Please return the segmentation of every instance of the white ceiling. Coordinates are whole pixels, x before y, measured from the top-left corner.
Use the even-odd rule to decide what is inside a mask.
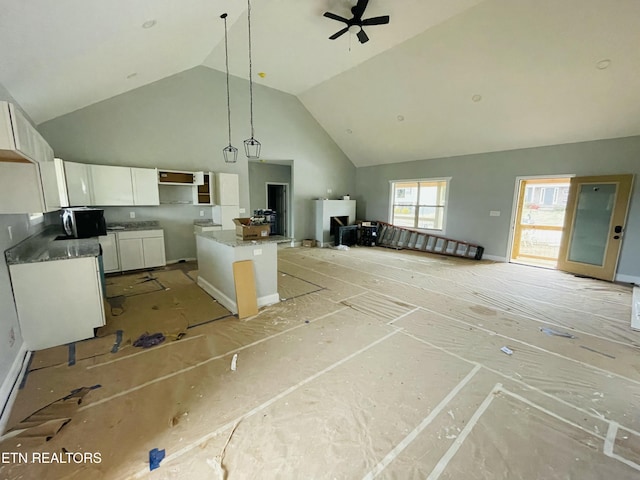
[[[640,33],[640,0],[371,0],[364,17],[391,15],[390,24],[365,27],[371,40],[363,46],[349,33],[334,41],[328,40],[343,24],[321,16],[326,10],[348,18],[355,0],[252,0],[253,81],[297,96],[353,162],[360,166],[634,135],[640,134]],[[0,0],[0,81],[32,117],[36,124],[201,64],[224,71],[224,31],[220,13],[228,12],[230,73],[248,78],[246,2],[242,0]],[[603,58],[611,61],[607,69],[596,68]],[[155,19],[154,28],[142,29],[143,22]]]

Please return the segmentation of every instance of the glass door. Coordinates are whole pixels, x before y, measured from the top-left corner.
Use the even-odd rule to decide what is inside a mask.
[[[571,183],[564,225],[565,234],[562,239],[557,268],[569,272],[610,281],[614,281],[633,181],[633,175],[613,175],[611,176],[585,177],[573,177]]]

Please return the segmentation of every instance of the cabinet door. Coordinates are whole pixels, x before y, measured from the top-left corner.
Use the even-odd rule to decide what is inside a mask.
[[[88,166],[85,164],[64,161],[64,165],[65,177],[66,181],[69,206],[87,206],[91,205],[91,189],[88,174]]]
[[[14,133],[15,148],[27,157],[35,161],[39,160],[37,157],[37,144],[39,135],[19,109],[11,104],[9,108],[12,118]]]
[[[216,173],[216,205],[239,205],[239,178],[237,174],[223,173]]]
[[[68,201],[66,187],[66,183],[64,180],[64,169],[62,160],[58,159],[52,159],[49,161],[44,161],[39,163],[40,172],[45,202],[45,208],[47,212],[59,209],[68,206]]]
[[[95,165],[88,165],[90,175],[92,194],[92,204],[97,206],[134,205],[132,184],[130,167]]]
[[[136,238],[126,239],[118,238],[118,248],[120,259],[120,263],[122,271],[145,268],[143,249],[143,242],[141,238]]]
[[[131,168],[131,173],[133,193],[134,205],[159,205],[158,170],[153,168]]]
[[[10,272],[21,331],[27,347],[31,350],[37,350],[65,344],[94,336],[94,328],[104,324],[104,310],[102,292],[100,284],[98,261],[96,257],[82,257],[82,258],[11,265]]]
[[[143,245],[144,265],[147,268],[162,266],[166,265],[164,242],[164,237],[152,237],[150,238],[143,238],[142,241]]]
[[[109,233],[105,236],[99,236],[99,242],[102,248],[103,262],[105,273],[120,271],[119,259],[118,254],[116,235],[115,233]]]

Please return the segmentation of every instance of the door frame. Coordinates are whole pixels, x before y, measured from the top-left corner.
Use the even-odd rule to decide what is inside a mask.
[[[570,234],[563,237],[559,253],[558,268],[566,272],[590,277],[612,282],[615,280],[619,264],[632,197],[635,180],[635,174],[608,174],[606,175],[589,175],[576,177],[577,184],[572,183],[570,188],[565,219],[564,230]],[[569,252],[574,231],[576,210],[579,194],[577,189],[578,185],[593,184],[593,183],[616,184],[616,194],[614,206],[611,214],[603,262],[599,271],[598,266],[580,262],[572,262],[567,259]],[[614,260],[613,251],[610,247],[611,243],[611,227],[616,224],[620,224],[622,228],[620,235],[614,238],[619,239]],[[626,195],[626,203],[621,203],[621,196]],[[627,177],[628,182],[621,180],[621,177]]]
[[[546,175],[534,175],[516,176],[515,183],[512,206],[509,232],[507,249],[506,254],[506,263],[512,263],[511,258],[513,250],[513,243],[514,239],[518,205],[519,201],[520,187],[522,181],[525,180],[551,179],[560,178],[572,178],[578,176],[575,174],[550,174]]]
[[[291,209],[290,194],[290,187],[289,183],[285,182],[276,182],[266,181],[265,184],[265,195],[266,200],[265,204],[268,208],[269,196],[269,186],[272,185],[281,186],[285,186],[285,193],[284,198],[286,205],[285,231],[285,236],[291,237],[290,222]],[[276,214],[280,214],[277,211]]]

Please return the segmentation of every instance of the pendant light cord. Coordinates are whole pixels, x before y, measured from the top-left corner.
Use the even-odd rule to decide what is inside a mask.
[[[225,13],[223,17],[225,26],[225,53],[226,75],[227,98],[228,114],[228,126],[229,146],[231,146],[231,121],[230,98],[229,75],[228,47],[227,28],[227,16]]]
[[[248,46],[249,60],[249,66],[250,100],[250,114],[251,134],[251,138],[254,138],[253,113],[253,103],[252,80],[252,73],[251,36],[251,5],[250,0],[246,0],[248,1],[248,38],[249,42]]]

